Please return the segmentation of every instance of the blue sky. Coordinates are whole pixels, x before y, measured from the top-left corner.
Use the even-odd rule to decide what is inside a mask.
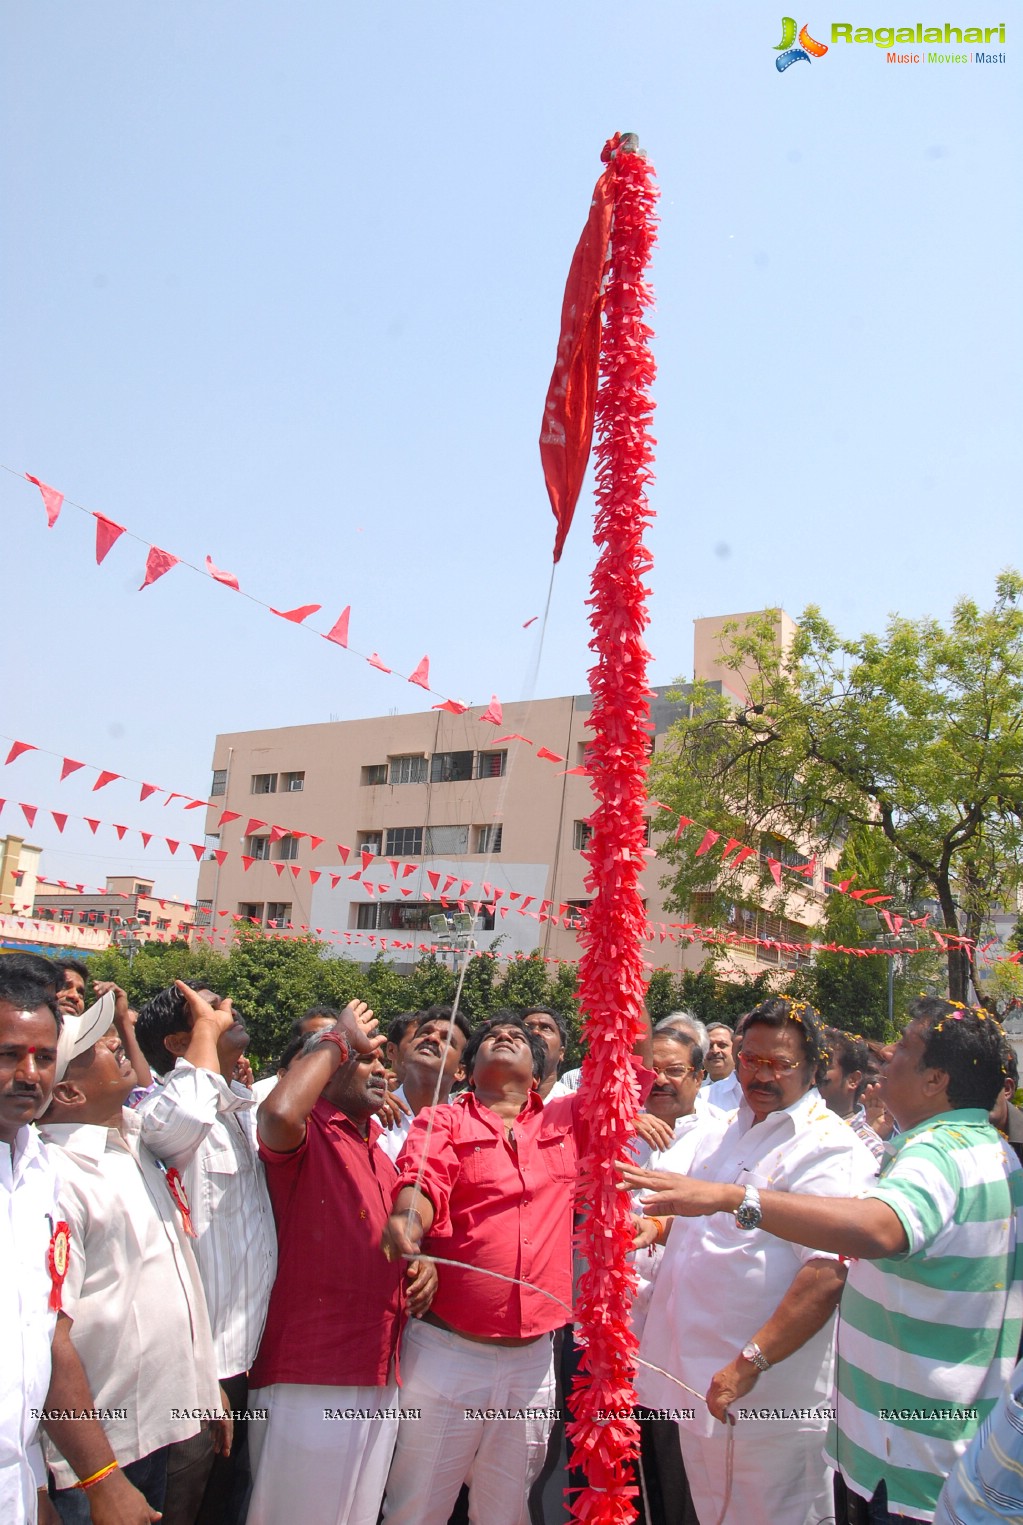
[[[318,630],[352,604],[351,644],[408,673],[428,651],[435,688],[474,703],[585,689],[591,500],[585,491],[557,578],[537,677],[538,637],[554,535],[536,445],[568,262],[585,216],[603,142],[615,129],[637,131],[659,175],[661,230],[653,268],[658,448],[651,609],[652,682],[689,673],[693,617],[780,603],[794,614],[816,601],[846,635],[882,626],[890,613],[944,615],[962,593],[989,601],[998,569],[1019,564],[1020,334],[1020,7],[800,11],[813,36],[828,42],[831,22],[1007,24],[1004,65],[894,66],[879,48],[834,43],[822,60],[774,69],[782,18],[767,5],[522,3],[129,5],[8,7],[3,69],[1,458],[200,566],[207,554],[269,604],[323,603]],[[69,507],[49,532],[35,488],[0,471],[9,636],[0,732],[128,775],[204,796],[216,732],[405,711],[428,697],[181,567],[139,594],[145,548],[124,538],[97,569],[91,519]],[[33,753],[0,772],[0,796],[193,840],[199,821],[117,782],[93,796],[91,772],[58,784],[59,760]],[[70,822],[63,837],[42,813],[35,827],[46,875],[100,884],[106,872],[149,872],[164,893],[193,894],[193,866]],[[9,802],[0,825],[17,832],[22,814]]]

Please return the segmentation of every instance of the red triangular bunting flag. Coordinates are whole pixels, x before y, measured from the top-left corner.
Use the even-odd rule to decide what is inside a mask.
[[[731,866],[733,869],[739,866],[750,857],[756,855],[756,849],[747,846],[742,848],[740,852],[735,857]]]
[[[12,763],[18,757],[29,750],[34,750],[38,749],[34,745],[20,741],[14,741],[5,760],[5,765]]]
[[[62,763],[62,767],[59,781],[63,781],[72,773],[83,767],[84,763],[65,757]]]
[[[318,604],[299,606],[291,610],[283,611],[271,607],[271,612],[280,617],[294,623],[300,624],[311,615],[319,611],[322,606]]]
[[[140,836],[144,848],[148,848],[149,844],[152,839],[152,834],[140,830]]]
[[[281,840],[284,836],[288,835],[287,829],[276,824],[271,826],[270,835],[270,841],[275,842]]]
[[[36,816],[38,807],[33,805],[21,804],[20,807],[30,828],[34,826]]]
[[[468,706],[457,701],[448,699],[437,705],[430,707],[435,710],[443,710],[458,715],[463,714],[467,712]]]
[[[153,794],[159,790],[159,786],[156,786],[142,782],[140,789],[140,802],[143,802]]]
[[[321,875],[321,871],[313,870],[308,871],[310,881],[314,884],[317,883]]]
[[[93,792],[95,792],[122,776],[115,772],[104,770],[99,773],[97,780],[93,786]]]
[[[554,762],[566,761],[564,757],[551,751],[542,745],[537,751],[536,755],[538,759]]]
[[[343,864],[346,864],[349,858],[351,850],[350,847],[341,844],[337,844],[337,850]]]
[[[91,818],[84,818],[87,824],[90,828],[93,834],[95,835],[100,822]]]
[[[214,580],[236,591],[240,591],[238,578],[232,573],[218,569],[212,562],[208,554],[205,559],[205,566],[208,573]]]
[[[174,565],[178,564],[179,558],[166,551],[155,546],[151,546],[148,554],[144,580],[139,589],[141,591],[167,573]]]
[[[177,849],[180,844],[179,842],[173,839],[165,838],[168,847],[172,855],[176,854]]]
[[[768,858],[767,865],[776,886],[781,887],[781,865],[780,861],[774,858]]]
[[[228,810],[223,810],[220,816],[218,824],[218,829],[234,820],[240,819],[240,813]]]
[[[272,866],[279,879],[284,871],[285,864],[279,861],[275,861]]]
[[[402,877],[407,878],[416,872],[416,864],[405,864],[402,868]]]
[[[397,860],[388,859],[388,863],[392,870],[392,877],[397,878],[397,875],[399,864]]]
[[[114,829],[118,836],[119,840],[123,840],[128,828],[123,825],[114,824]]]
[[[710,850],[710,849],[719,838],[720,834],[712,829],[707,829],[703,838],[694,855],[699,856],[703,855]]]
[[[741,841],[733,837],[730,837],[722,851],[722,860],[728,857],[734,851],[742,846]]]
[[[414,892],[408,887],[404,886],[400,886],[400,892],[406,897],[410,896]]]
[[[295,864],[290,864],[289,867],[293,877],[297,879],[301,872],[302,871],[299,865]]]
[[[203,844],[197,844],[193,843],[189,844],[196,858],[196,861],[201,861],[205,850]]]
[[[256,818],[250,818],[245,829],[245,835],[250,835],[269,824],[267,822]]]
[[[459,894],[461,898],[464,898],[468,891],[472,886],[473,881],[469,880],[463,880],[460,885]]]
[[[682,833],[693,823],[692,819],[681,816],[679,819],[679,824],[674,835],[674,839],[678,840]]]
[[[117,539],[125,532],[123,527],[98,512],[94,512],[94,517],[96,521],[96,548],[95,553],[97,566],[101,564]]]
[[[212,854],[213,858],[217,861],[218,865],[222,866],[228,855],[227,851],[221,850],[213,850]],[[255,860],[249,859],[249,863]]]
[[[498,725],[503,724],[503,716],[502,707],[496,695],[492,695],[491,703],[484,712],[479,716],[480,721]]]
[[[450,874],[445,877],[445,882],[441,890],[441,896],[447,895],[448,892],[457,879],[457,875]]]
[[[374,860],[376,855],[372,852],[364,849],[361,851],[362,869],[364,872]]]
[[[243,872],[248,872],[251,867],[256,860],[252,857],[244,855],[241,855],[241,860],[243,867]],[[219,854],[217,854],[218,859],[219,862]]]
[[[310,834],[310,848],[314,853],[320,846],[325,838],[314,834]]]
[[[339,874],[330,873],[331,889],[336,889],[339,882],[342,876]]]
[[[427,870],[426,874],[431,886],[435,890],[439,889],[440,875],[438,871]]]
[[[366,659],[368,664],[386,673],[393,671],[383,663],[378,654],[374,652],[371,656]]]
[[[415,684],[429,690],[429,656],[424,656],[408,679],[409,683]]]
[[[64,501],[63,493],[44,483],[38,477],[25,473],[26,479],[38,487],[42,496],[47,516],[48,527],[52,528],[57,521]]]
[[[68,818],[67,814],[50,811],[59,833],[63,833]]]
[[[323,638],[347,648],[348,644],[350,613],[350,606],[346,606],[331,629]]]

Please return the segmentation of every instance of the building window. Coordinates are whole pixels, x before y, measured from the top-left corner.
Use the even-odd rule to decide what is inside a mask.
[[[268,835],[254,835],[247,838],[246,855],[258,861],[270,860],[270,839]]]
[[[161,917],[156,920],[155,927],[157,931],[166,932],[170,927],[170,919],[165,917]]]
[[[212,914],[212,900],[198,900],[195,905],[195,909],[194,926],[209,926]]]
[[[471,750],[436,754],[431,757],[430,782],[446,782],[471,780],[474,754]]]
[[[772,834],[762,834],[760,843],[761,853],[765,857],[776,859],[786,866],[793,868],[804,868],[809,860],[799,853],[791,842]]]
[[[389,828],[386,833],[386,855],[391,857],[418,856],[422,854],[423,838],[423,827],[400,827],[398,828]]]
[[[481,854],[495,854],[500,852],[502,847],[503,822],[474,827],[474,833],[475,839],[474,852]]]
[[[357,904],[355,908],[356,915],[355,927],[360,930],[375,930],[378,907],[375,903]]]
[[[275,927],[279,928],[290,924],[292,912],[292,903],[269,902],[267,906],[267,920],[266,924],[268,928]]]
[[[146,896],[152,893],[153,885],[153,881],[136,882],[133,893],[137,896]]]
[[[592,835],[592,826],[588,821],[576,820],[573,827],[573,846],[575,850],[584,850],[588,845]]]
[[[298,858],[299,846],[299,838],[287,835],[279,839],[278,846],[278,861],[293,861]]]
[[[361,770],[361,785],[366,786],[374,786],[386,784],[388,775],[387,764],[364,765]]]
[[[214,852],[220,850],[220,837],[219,833],[206,833],[204,841],[204,854],[207,861],[211,859]]]
[[[60,910],[59,919],[62,924],[69,925],[73,923],[74,917],[73,909],[69,907],[65,907]]]
[[[226,794],[227,776],[227,769],[215,769],[212,776],[211,797],[222,796]]]
[[[461,855],[468,852],[470,829],[468,825],[429,826],[426,830],[425,852],[427,856]]]
[[[643,837],[643,846],[649,846],[650,844],[651,821],[648,818],[644,820]]]
[[[287,772],[282,775],[282,788],[284,792],[302,792],[304,789],[304,784],[305,774],[303,770],[299,772]]]
[[[136,918],[141,926],[149,926],[152,920],[150,909],[139,908],[136,914]],[[102,919],[102,912],[100,914]]]
[[[427,766],[426,757],[422,755],[402,755],[389,758],[389,781],[391,785],[423,783],[427,781]]]
[[[591,900],[582,899],[578,900],[571,900],[567,902],[568,908],[567,919],[572,929],[579,929],[585,925],[591,903]]]
[[[378,831],[369,833],[360,831],[357,838],[357,847],[360,852],[370,852],[376,855],[380,855],[382,851],[382,834]]]
[[[478,753],[477,758],[476,775],[478,779],[504,777],[506,770],[507,751],[482,751]]]
[[[251,793],[257,795],[263,795],[275,793],[277,789],[277,773],[252,774],[251,785]]]
[[[262,925],[264,907],[262,903],[239,903],[238,910],[239,915],[257,923]]]

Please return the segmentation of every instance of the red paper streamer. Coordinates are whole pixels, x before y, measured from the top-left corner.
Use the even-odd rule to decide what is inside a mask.
[[[240,592],[239,580],[235,574],[216,568],[208,554],[205,559],[205,567],[210,577],[227,587]]]
[[[179,558],[171,553],[152,545],[148,554],[144,580],[140,587],[139,591],[150,585],[164,575],[174,566],[178,564]]]
[[[642,537],[652,514],[644,490],[651,477],[653,404],[648,390],[656,373],[643,314],[653,298],[644,276],[654,241],[656,192],[650,165],[637,152],[635,138],[614,136],[603,151],[613,199],[613,221],[600,350],[595,540],[601,552],[591,581],[591,647],[598,659],[590,673],[592,742],[586,754],[596,803],[586,857],[590,867],[585,887],[594,895],[581,937],[580,994],[588,1043],[581,1084],[582,1105],[591,1120],[588,1146],[581,1164],[581,1200],[589,1205],[580,1236],[584,1263],[577,1306],[584,1353],[573,1393],[570,1435],[588,1483],[570,1503],[573,1518],[594,1525],[628,1525],[635,1517],[631,1462],[638,1448],[638,1426],[630,1417],[608,1425],[606,1411],[629,1413],[634,1405],[633,1360],[637,1343],[631,1329],[630,1304],[636,1278],[627,1258],[632,1242],[629,1202],[620,1190],[614,1163],[628,1146],[639,1097],[629,1057],[640,1029],[646,981],[642,945],[648,927],[638,878],[645,861],[648,743],[648,651],[641,637],[648,621],[643,576],[652,563]]]
[[[47,516],[48,527],[52,528],[57,521],[64,501],[63,493],[43,482],[37,477],[25,472],[26,479],[38,487],[42,496]]]
[[[96,521],[96,564],[100,565],[117,539],[125,532],[125,528],[102,514],[94,511],[94,517]]]

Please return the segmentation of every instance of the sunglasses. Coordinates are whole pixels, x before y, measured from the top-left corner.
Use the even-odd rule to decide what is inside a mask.
[[[770,1071],[775,1081],[803,1067],[803,1061],[797,1061],[781,1058],[775,1058],[740,1051],[738,1055],[738,1063],[745,1072],[751,1074],[766,1069]]]

